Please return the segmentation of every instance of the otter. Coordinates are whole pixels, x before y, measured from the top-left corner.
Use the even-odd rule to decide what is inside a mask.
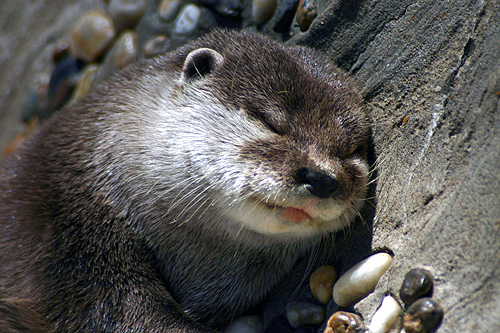
[[[296,262],[326,235],[348,225],[364,202],[369,169],[366,159],[370,131],[362,100],[350,79],[325,56],[310,48],[285,45],[259,34],[220,30],[208,34],[160,57],[142,60],[113,76],[80,102],[59,111],[42,125],[37,133],[3,163],[0,176],[0,331],[37,331],[204,332],[223,328],[234,318],[261,301],[277,283],[285,278]]]

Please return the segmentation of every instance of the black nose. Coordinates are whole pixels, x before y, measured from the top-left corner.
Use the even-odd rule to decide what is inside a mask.
[[[335,192],[338,187],[338,182],[332,177],[328,175],[322,173],[316,172],[306,168],[298,169],[298,175],[297,177],[300,184],[304,184],[306,189],[312,194],[320,198],[328,198]]]

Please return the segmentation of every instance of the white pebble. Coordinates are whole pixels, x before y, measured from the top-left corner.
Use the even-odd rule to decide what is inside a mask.
[[[184,6],[179,14],[175,23],[174,28],[175,33],[180,34],[187,34],[193,31],[197,27],[200,17],[201,13],[201,9],[197,6],[193,4],[188,4]]]
[[[386,296],[383,300],[381,305],[378,309],[373,316],[369,326],[369,333],[386,333],[396,326],[397,323],[402,314],[402,310],[399,304],[394,298],[390,296]]]
[[[232,321],[230,325],[224,330],[224,333],[259,333],[263,331],[263,325],[264,323],[262,318],[258,316],[252,315],[247,316],[243,316],[236,319]]]
[[[291,326],[295,329],[300,327],[304,325],[318,325],[322,323],[325,319],[326,314],[325,309],[321,306],[306,302],[292,302],[287,305],[286,313],[288,320]]]
[[[340,277],[334,286],[333,291],[333,297],[336,304],[343,307],[347,307],[355,303],[359,300],[363,298],[374,290],[379,280],[382,276],[389,268],[392,262],[392,257],[386,253],[377,253],[362,261],[353,267]]]

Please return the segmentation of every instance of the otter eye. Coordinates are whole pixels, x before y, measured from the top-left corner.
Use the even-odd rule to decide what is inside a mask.
[[[365,145],[358,145],[358,146],[353,148],[350,153],[349,156],[358,155],[365,155],[366,153],[366,149]]]
[[[271,131],[276,134],[280,135],[282,134],[274,124],[273,126],[273,124],[264,113],[260,112],[251,112],[251,116],[263,124]]]

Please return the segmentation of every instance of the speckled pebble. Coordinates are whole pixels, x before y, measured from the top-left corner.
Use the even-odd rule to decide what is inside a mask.
[[[94,61],[109,47],[116,35],[114,26],[111,18],[105,13],[101,11],[95,10],[89,12],[80,19],[70,34],[70,46],[72,54],[78,58],[90,62]]]
[[[425,333],[434,332],[439,326],[441,324],[444,312],[439,303],[430,298],[423,298],[414,302],[408,309],[403,321],[403,326],[406,333]]]
[[[287,317],[288,321],[293,328],[298,328],[304,325],[320,325],[324,321],[325,317],[325,309],[321,306],[306,302],[292,302],[287,305]]]
[[[145,42],[143,49],[143,53],[145,57],[150,57],[164,53],[169,50],[170,43],[169,38],[165,35],[158,35]]]
[[[392,257],[386,253],[377,253],[360,262],[349,270],[343,275],[339,279],[335,284],[333,290],[333,295],[335,303],[340,306],[347,307],[355,303],[359,300],[363,298],[374,290],[379,280],[382,276],[389,268],[392,262]]]
[[[431,293],[433,285],[433,278],[431,274],[426,270],[417,268],[409,271],[406,275],[401,287],[400,292],[400,296],[401,300],[406,304],[404,305],[409,305],[415,301],[415,300],[424,296],[427,296]]]
[[[252,17],[255,23],[259,25],[264,23],[268,21],[273,15],[276,9],[277,5],[277,0],[252,0]]]
[[[188,34],[194,31],[198,24],[201,15],[201,11],[199,7],[193,4],[186,4],[181,10],[175,22],[174,27],[174,33],[181,35]]]
[[[397,301],[391,296],[386,296],[383,300],[381,305],[375,313],[372,318],[369,327],[369,333],[387,333],[396,326],[399,321],[402,314],[402,309]]]
[[[158,14],[161,19],[165,21],[169,21],[173,19],[179,11],[181,5],[183,1],[181,0],[162,0],[159,5],[158,10]]]
[[[111,0],[108,7],[108,12],[114,23],[117,32],[132,28],[137,24],[143,15],[145,11],[146,7],[146,0]]]
[[[310,285],[311,291],[313,295],[317,300],[323,304],[328,303],[332,296],[332,289],[334,284],[337,277],[337,273],[336,268],[330,265],[326,265],[318,268],[311,276],[310,281]]]
[[[290,28],[294,17],[297,10],[298,0],[284,0],[279,3],[276,12],[276,20],[273,29],[276,32],[283,33],[288,32]]]
[[[348,312],[341,311],[337,311],[328,319],[327,326],[324,333],[358,333],[365,332],[365,327],[361,318],[356,314]]]
[[[258,333],[262,332],[263,328],[263,322],[264,322],[262,317],[253,315],[243,316],[236,319],[232,321],[230,325],[223,331],[226,333]]]
[[[300,0],[297,10],[296,15],[296,19],[299,25],[301,31],[306,31],[314,20],[318,14],[316,5],[314,0]]]

